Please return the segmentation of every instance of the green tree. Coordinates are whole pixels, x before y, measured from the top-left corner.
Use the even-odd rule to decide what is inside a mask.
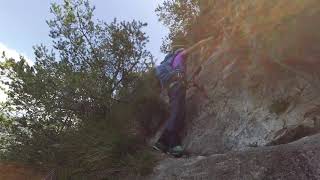
[[[130,165],[130,160],[136,160],[134,154],[141,150],[140,144],[132,132],[135,125],[131,103],[125,103],[133,94],[143,72],[153,65],[153,58],[150,52],[145,49],[149,38],[142,30],[147,24],[136,21],[128,22],[119,22],[115,19],[112,23],[107,23],[100,20],[94,20],[94,9],[87,0],[64,0],[63,4],[52,3],[51,12],[55,17],[47,22],[50,28],[50,34],[53,44],[53,48],[49,48],[43,45],[34,46],[35,58],[35,66],[28,65],[22,56],[19,61],[4,56],[5,62],[1,64],[1,71],[8,77],[2,80],[9,88],[7,92],[8,97],[6,113],[12,120],[11,126],[6,129],[9,138],[14,139],[8,148],[9,158],[34,163],[56,166],[61,164],[72,169],[96,170],[100,168],[121,168]],[[130,153],[126,152],[131,148]]]
[[[218,15],[220,12],[220,7],[227,3],[221,1],[207,0],[166,0],[160,5],[155,10],[159,18],[162,23],[169,28],[169,34],[163,42],[161,49],[163,52],[167,52],[173,49],[180,47],[191,46],[196,42],[209,36],[218,36],[222,26],[219,26],[218,22],[221,22],[220,15]]]
[[[199,13],[199,0],[189,0],[185,1],[175,0],[166,0],[160,5],[155,10],[159,18],[159,21],[163,22],[163,24],[169,28],[169,34],[164,41],[161,50],[165,52],[169,51],[173,46],[178,45],[185,44],[184,39],[187,35],[188,31],[195,20]]]

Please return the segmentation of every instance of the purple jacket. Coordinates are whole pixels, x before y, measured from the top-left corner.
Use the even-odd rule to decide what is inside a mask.
[[[179,53],[175,58],[172,63],[172,67],[175,69],[179,66],[183,66],[184,64],[185,59],[186,59],[183,53],[183,51]]]

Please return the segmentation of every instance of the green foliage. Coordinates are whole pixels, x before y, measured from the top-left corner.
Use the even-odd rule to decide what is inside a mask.
[[[185,1],[177,0],[167,0],[163,2],[163,4],[158,6],[156,10],[155,10],[159,18],[159,21],[163,22],[164,25],[168,27],[170,32],[164,41],[161,49],[163,52],[167,52],[171,50],[175,46],[186,45],[185,38],[193,24],[195,22],[200,10],[199,4],[200,4],[199,0],[189,0]]]
[[[219,33],[216,24],[212,23],[215,21],[218,21],[216,14],[213,14],[217,11],[218,13],[220,9],[216,9],[220,3],[216,1],[210,0],[188,0],[184,1],[180,0],[167,0],[157,7],[156,12],[159,18],[162,23],[169,28],[169,34],[163,42],[161,49],[164,52],[172,51],[178,48],[191,46],[193,43],[198,41],[209,36],[216,35]]]
[[[147,167],[152,167],[153,158],[149,156],[144,144],[138,133],[138,116],[135,110],[136,104],[142,96],[136,93],[145,90],[146,86],[139,85],[146,81],[141,78],[144,72],[153,65],[153,56],[145,49],[148,38],[142,29],[147,24],[135,21],[129,22],[119,22],[115,19],[112,23],[107,23],[93,19],[94,8],[85,0],[64,0],[62,5],[54,3],[50,9],[55,18],[46,22],[50,28],[50,36],[53,41],[53,48],[51,49],[43,45],[35,46],[34,50],[36,58],[34,67],[27,64],[23,57],[18,61],[4,57],[6,61],[0,65],[1,71],[7,77],[2,80],[9,88],[7,92],[8,98],[4,111],[10,120],[5,129],[7,133],[6,139],[11,139],[10,145],[6,147],[6,159],[37,164],[50,168],[55,168],[57,174],[65,169],[68,177],[75,177],[79,174],[107,169],[112,169],[122,173],[132,168],[136,174],[145,174]],[[136,161],[145,165],[134,166]]]
[[[281,1],[271,0],[234,0],[226,1],[204,0],[189,0],[185,1],[177,0],[166,0],[155,10],[161,22],[169,28],[170,34],[164,42],[162,50],[165,51],[176,45],[189,45],[207,36],[222,36],[232,41],[233,48],[254,48],[251,52],[256,53],[259,49],[256,44],[263,45],[263,52],[278,56],[275,58],[283,58],[282,51],[293,53],[300,55],[299,53],[301,49],[312,49],[310,44],[313,43],[313,38],[318,38],[318,33],[312,32],[317,30],[318,23],[312,23],[319,17],[320,5],[319,1],[315,0],[298,1],[286,0]],[[244,47],[251,45],[255,47]]]
[[[133,101],[135,105],[134,111],[136,115],[138,125],[141,129],[142,136],[149,137],[155,134],[155,133],[167,117],[168,115],[168,108],[166,103],[159,96],[161,90],[159,82],[155,75],[154,69],[152,69],[147,72],[143,74],[143,75],[139,80],[137,84],[136,90],[135,97]]]

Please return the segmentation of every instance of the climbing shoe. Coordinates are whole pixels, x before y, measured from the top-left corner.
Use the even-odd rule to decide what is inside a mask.
[[[184,149],[180,146],[176,146],[174,147],[169,149],[168,154],[169,154],[177,158],[178,158],[182,157],[184,153]]]
[[[154,149],[158,151],[162,151],[161,152],[167,153],[168,149],[168,147],[162,143],[160,142],[158,142],[153,145],[153,149]]]

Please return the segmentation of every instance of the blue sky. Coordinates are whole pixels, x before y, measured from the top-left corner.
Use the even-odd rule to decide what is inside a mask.
[[[51,17],[49,10],[50,4],[53,2],[62,2],[62,0],[5,0],[1,2],[0,11],[1,26],[0,31],[0,48],[7,50],[15,51],[27,57],[32,60],[34,58],[32,46],[41,43],[48,45],[50,44],[51,40],[48,36],[48,27],[45,21]],[[154,12],[154,10],[159,3],[163,2],[163,0],[90,0],[92,5],[96,5],[95,17],[108,22],[112,21],[115,17],[120,20],[131,20],[136,19],[149,24],[144,30],[150,36],[150,42],[147,47],[157,59],[161,59],[165,56],[160,52],[160,48],[162,40],[169,31],[159,22],[157,17]]]
[[[49,33],[49,29],[45,21],[52,17],[49,10],[51,2],[62,2],[62,0],[2,0],[0,7],[0,20],[1,25],[0,32],[0,52],[6,51],[6,55],[18,59],[19,55],[25,56],[31,65],[34,58],[33,50],[33,46],[42,43],[46,45],[51,45],[51,40],[48,35]],[[160,51],[162,39],[167,35],[168,31],[158,20],[157,16],[155,15],[154,11],[158,4],[165,0],[90,0],[92,5],[96,5],[95,18],[109,22],[112,21],[115,17],[119,20],[127,20],[129,21],[135,19],[143,22],[147,22],[148,26],[144,30],[150,38],[150,42],[147,47],[157,59],[161,60],[165,56]],[[5,100],[5,96],[0,89],[0,102]]]

